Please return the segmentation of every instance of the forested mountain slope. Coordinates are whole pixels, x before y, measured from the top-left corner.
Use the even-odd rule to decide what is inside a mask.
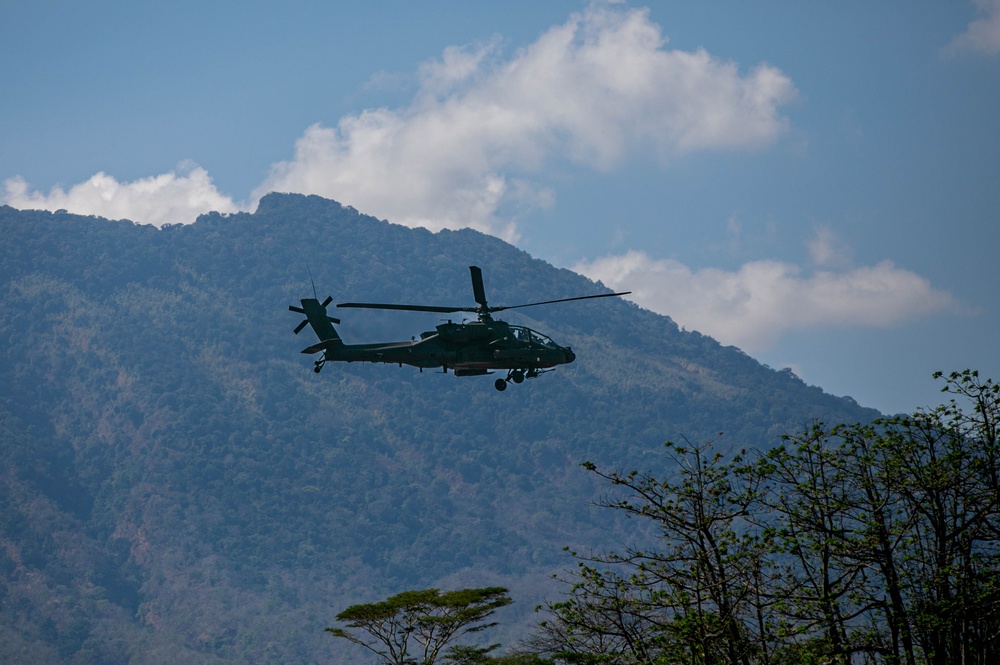
[[[271,194],[253,214],[205,215],[193,225],[158,228],[67,214],[0,208],[0,591],[0,661],[32,663],[329,662],[336,645],[321,631],[341,608],[409,588],[508,585],[517,604],[498,616],[514,637],[534,620],[530,612],[551,573],[571,564],[561,548],[611,547],[627,528],[589,504],[602,490],[578,464],[588,459],[607,467],[647,469],[657,464],[663,440],[718,438],[739,447],[766,446],[812,419],[854,422],[878,415],[846,398],[836,398],[700,334],[681,331],[671,320],[614,297],[503,313],[503,319],[538,329],[577,352],[577,362],[498,394],[489,379],[381,365],[330,364],[317,376],[300,350],[316,341],[310,330],[291,334],[300,319],[286,308],[311,294],[310,271],[321,299],[454,305],[473,305],[468,265],[482,266],[490,305],[513,304],[590,294],[603,287],[538,260],[497,239],[470,230],[433,232],[390,224],[318,197]],[[346,342],[406,340],[438,322],[436,315],[332,309]]]

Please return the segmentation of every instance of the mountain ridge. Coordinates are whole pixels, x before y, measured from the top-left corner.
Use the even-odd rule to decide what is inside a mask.
[[[578,465],[588,459],[607,467],[655,468],[661,442],[682,437],[744,447],[764,446],[811,420],[870,420],[878,413],[806,385],[789,371],[773,371],[741,352],[617,298],[533,308],[503,318],[538,329],[577,352],[577,362],[498,394],[488,380],[382,365],[334,364],[317,376],[301,351],[313,338],[291,333],[298,320],[286,307],[312,295],[311,273],[321,298],[456,305],[472,301],[467,265],[482,267],[491,304],[520,303],[588,294],[602,287],[571,271],[555,268],[501,240],[470,230],[432,232],[398,226],[320,197],[271,193],[253,213],[205,214],[192,224],[152,227],[77,215],[0,208],[0,268],[5,292],[0,337],[9,343],[0,363],[0,419],[3,435],[3,523],[0,527],[0,571],[4,576],[0,656],[16,662],[161,662],[167,653],[203,662],[321,662],[336,648],[321,632],[340,609],[409,588],[505,585],[519,605],[504,610],[502,640],[508,644],[531,624],[530,606],[557,589],[548,577],[568,564],[562,546],[603,548],[634,534],[590,504],[602,490]],[[435,315],[353,311],[338,328],[347,342],[404,340],[439,322]]]

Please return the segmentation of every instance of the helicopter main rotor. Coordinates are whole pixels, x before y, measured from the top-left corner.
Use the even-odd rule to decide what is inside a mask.
[[[474,299],[479,307],[449,307],[403,304],[371,303],[342,303],[335,305],[339,308],[358,308],[446,313],[467,312],[477,314],[479,320],[485,323],[492,320],[491,313],[507,310],[549,304],[581,300],[628,295],[632,292],[611,293],[590,295],[550,300],[516,305],[502,306],[489,306],[486,299],[482,273],[481,269],[477,266],[469,266],[472,282]]]

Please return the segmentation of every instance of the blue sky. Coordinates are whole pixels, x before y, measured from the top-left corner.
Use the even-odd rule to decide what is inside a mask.
[[[0,200],[18,208],[60,209],[155,224],[192,222],[201,212],[251,210],[268,190],[321,194],[397,223],[434,229],[468,226],[502,237],[540,258],[634,293],[635,301],[777,368],[790,367],[806,382],[891,413],[941,403],[931,372],[971,367],[1000,380],[1000,298],[1000,1],[768,2],[339,2],[82,3],[12,1],[0,3],[0,23],[8,27],[0,48]]]

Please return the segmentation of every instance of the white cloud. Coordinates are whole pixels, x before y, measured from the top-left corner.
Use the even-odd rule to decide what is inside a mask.
[[[787,125],[777,110],[796,95],[789,78],[773,67],[761,64],[744,76],[734,63],[719,60],[703,50],[688,52],[664,49],[666,40],[644,10],[628,10],[595,5],[551,30],[506,61],[500,60],[499,40],[466,48],[448,47],[440,60],[420,66],[420,89],[410,106],[400,109],[374,109],[341,119],[335,128],[313,125],[297,141],[293,160],[277,164],[254,196],[273,190],[321,194],[398,223],[435,229],[470,226],[511,239],[516,238],[515,211],[552,204],[553,194],[533,180],[548,164],[565,159],[587,167],[610,170],[635,153],[650,151],[661,159],[696,150],[757,148],[774,140]]]
[[[524,211],[553,205],[554,195],[539,178],[553,164],[568,161],[584,168],[612,169],[639,153],[665,160],[690,151],[752,149],[772,142],[787,126],[778,109],[797,95],[791,81],[780,71],[763,63],[742,74],[736,64],[701,51],[668,50],[660,27],[650,21],[648,11],[596,3],[543,34],[538,40],[503,60],[498,38],[468,47],[446,47],[440,59],[421,65],[413,78],[418,88],[410,104],[399,109],[377,108],[341,118],[334,128],[315,123],[296,141],[293,159],[272,165],[270,176],[251,194],[251,203],[270,190],[322,195],[399,223],[433,229],[471,227],[515,241],[518,218]],[[189,222],[210,209],[228,213],[243,207],[218,191],[203,168],[194,168],[124,183],[103,172],[67,190],[55,187],[47,194],[31,191],[22,178],[7,180],[5,202],[13,206],[68,210],[153,224]]]
[[[673,259],[655,259],[640,251],[630,251],[625,254],[605,257],[575,266],[574,270],[617,290],[632,290],[629,299],[653,311],[670,316],[679,324],[750,352],[759,352],[768,348],[787,332],[824,327],[846,326],[889,327],[918,317],[956,308],[957,304],[950,294],[932,288],[927,280],[888,261],[872,266],[837,271],[817,270],[807,276],[797,265],[774,261],[753,261],[732,272],[711,268],[694,270]]]
[[[185,164],[176,171],[130,182],[121,182],[101,171],[83,183],[72,186],[67,192],[56,186],[47,194],[30,190],[28,183],[20,176],[4,181],[5,202],[15,208],[53,210],[64,209],[77,214],[95,215],[113,219],[129,219],[136,222],[161,226],[167,223],[191,223],[198,215],[211,211],[230,213],[241,209],[233,200],[219,193],[208,174],[203,168]]]
[[[1000,54],[1000,0],[973,0],[979,9],[985,16],[969,23],[965,32],[955,38],[945,49],[946,53],[954,54],[964,52],[971,52],[992,55]]]

